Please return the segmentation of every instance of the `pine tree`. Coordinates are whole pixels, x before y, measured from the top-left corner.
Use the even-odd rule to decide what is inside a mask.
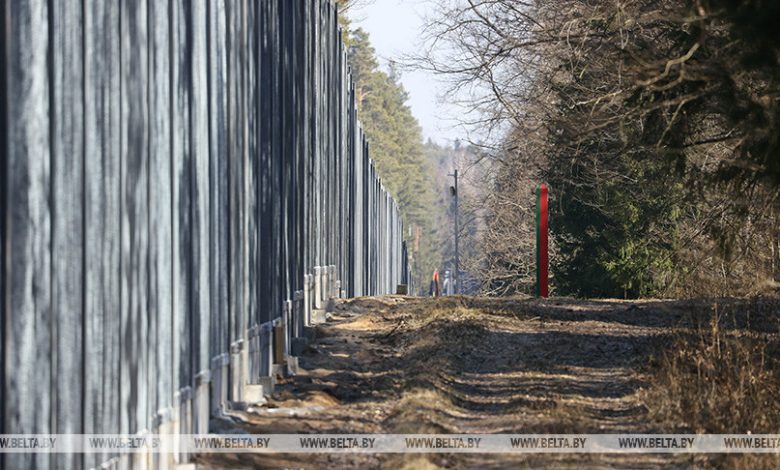
[[[368,34],[363,29],[354,29],[349,36],[349,62],[355,83],[359,116],[371,147],[371,155],[375,162],[377,170],[385,186],[398,202],[405,226],[421,230],[422,234],[418,252],[414,252],[417,244],[413,242],[412,251],[416,257],[413,263],[415,284],[422,289],[427,286],[427,280],[431,272],[440,265],[441,259],[437,229],[434,222],[437,209],[435,203],[433,170],[424,148],[421,127],[407,104],[408,95],[401,84],[399,74],[393,70],[389,73],[381,70],[374,49],[371,45]]]

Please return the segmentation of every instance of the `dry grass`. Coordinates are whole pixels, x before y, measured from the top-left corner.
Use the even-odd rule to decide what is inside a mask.
[[[392,298],[354,300],[342,303],[331,320],[318,328],[318,339],[301,359],[302,373],[283,382],[265,408],[245,413],[246,430],[252,433],[596,433],[779,432],[780,416],[777,405],[780,338],[777,333],[780,299],[772,298],[629,302],[617,301],[498,299],[455,297],[434,299]],[[275,468],[692,468],[780,468],[777,457],[664,454],[430,454],[214,455],[201,458],[208,467]],[[294,408],[295,414],[266,409],[271,406]]]
[[[651,414],[669,433],[674,429],[685,432],[724,434],[776,434],[780,431],[780,339],[776,332],[752,330],[749,324],[740,323],[735,314],[722,314],[715,304],[709,313],[708,321],[701,322],[690,331],[681,335],[661,357],[657,364],[655,386],[648,392],[647,403]],[[780,455],[745,454],[745,455],[714,456],[709,461],[717,467],[738,468],[780,468]],[[755,312],[740,312],[743,318],[755,316]]]

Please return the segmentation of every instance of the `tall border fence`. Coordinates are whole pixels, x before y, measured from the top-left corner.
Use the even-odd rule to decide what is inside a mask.
[[[355,98],[334,7],[328,0],[3,0],[1,89],[2,249],[2,433],[208,433],[209,417],[223,413],[232,403],[256,401],[273,386],[273,376],[296,370],[295,354],[332,298],[383,294],[408,281],[407,256],[398,208],[377,177],[356,113]],[[4,468],[80,468],[120,462],[116,455],[4,454]],[[144,462],[166,467],[169,456],[151,455]]]

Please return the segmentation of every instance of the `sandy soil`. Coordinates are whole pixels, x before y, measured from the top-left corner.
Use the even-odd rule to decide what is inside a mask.
[[[317,328],[317,339],[301,359],[301,374],[283,380],[267,406],[239,414],[240,424],[214,423],[224,429],[237,427],[251,433],[621,433],[668,432],[685,431],[652,424],[642,398],[651,378],[650,367],[662,348],[670,346],[675,332],[696,322],[697,304],[684,301],[608,301],[452,298],[430,299],[387,297],[358,299],[339,304],[331,319]],[[556,467],[645,468],[708,466],[703,458],[681,455],[468,455],[464,454],[388,455],[238,455],[206,455],[198,460],[209,467],[238,468],[520,468],[552,465]]]

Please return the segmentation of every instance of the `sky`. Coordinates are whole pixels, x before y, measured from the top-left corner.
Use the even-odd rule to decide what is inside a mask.
[[[425,16],[434,15],[434,2],[430,0],[367,0],[350,11],[349,15],[354,27],[358,26],[367,31],[379,57],[381,65],[385,71],[389,60],[399,61],[404,55],[408,55],[420,50],[421,42],[420,36]],[[454,112],[438,100],[444,88],[435,75],[427,72],[403,70],[401,80],[410,97],[409,104],[423,131],[423,136],[441,144],[451,144],[456,138],[463,137],[452,119]]]

